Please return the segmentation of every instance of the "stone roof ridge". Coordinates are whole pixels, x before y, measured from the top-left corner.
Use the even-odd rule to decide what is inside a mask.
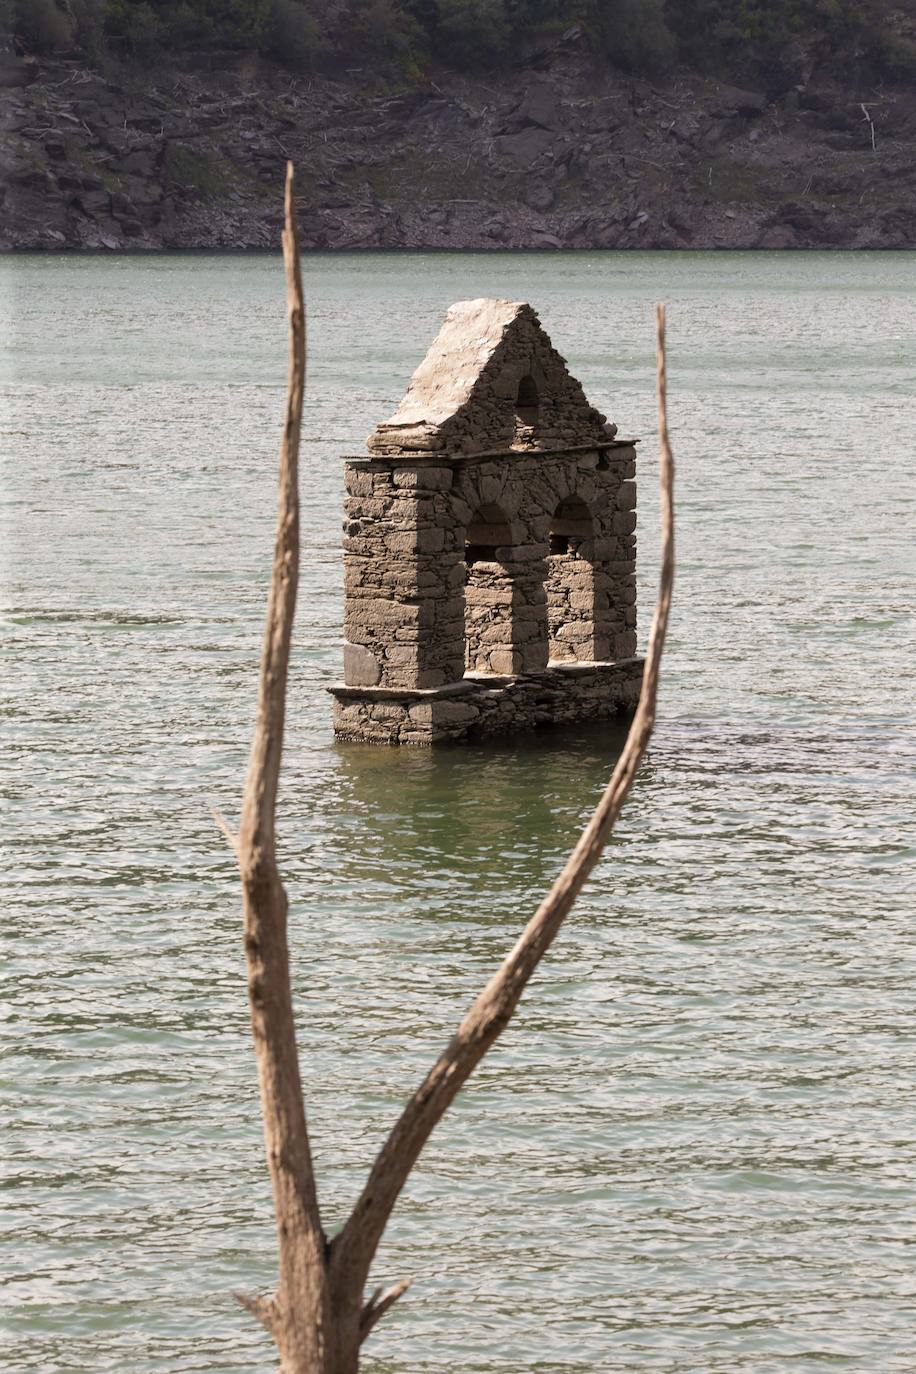
[[[414,373],[395,415],[378,425],[366,442],[370,454],[407,457],[418,452],[448,452],[455,455],[497,450],[546,448],[607,440],[604,416],[590,406],[579,383],[572,377],[529,303],[502,299],[480,298],[453,303],[427,354]]]

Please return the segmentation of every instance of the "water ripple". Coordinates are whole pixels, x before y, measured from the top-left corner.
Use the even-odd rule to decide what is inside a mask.
[[[407,1189],[378,1262],[379,1277],[417,1276],[409,1297],[366,1347],[367,1374],[632,1374],[914,1373],[914,944],[912,512],[913,255],[554,256],[309,258],[312,345],[304,475],[304,560],[279,831],[287,881],[304,1076],[328,1225],[340,1222],[398,1108],[557,870],[621,747],[620,729],[572,730],[437,754],[334,745],[325,688],[340,669],[339,457],[391,410],[447,303],[466,295],[530,296],[588,391],[624,428],[642,434],[640,521],[643,628],[657,554],[650,304],[661,293],[669,300],[672,396],[679,467],[680,571],[659,730],[612,845],[511,1028],[437,1132]],[[229,1295],[271,1284],[274,1258],[232,862],[207,808],[236,812],[253,716],[285,366],[283,280],[274,259],[171,256],[162,260],[21,258],[2,266],[15,314],[3,442],[8,454],[3,685],[5,838],[15,888],[7,905],[3,1060],[7,1366],[21,1374],[223,1374],[273,1368],[269,1343]]]

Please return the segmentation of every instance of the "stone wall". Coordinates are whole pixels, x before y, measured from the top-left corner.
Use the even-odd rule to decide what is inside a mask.
[[[608,634],[602,635],[600,647],[596,641],[596,570],[587,552],[576,551],[550,554],[547,561],[546,595],[549,638],[549,657],[551,662],[568,662],[605,660],[610,657]]]
[[[432,688],[462,678],[465,665],[464,632],[465,549],[454,528],[442,527],[448,510],[447,526],[455,525],[443,493],[453,485],[451,469],[426,468],[418,485],[418,472],[368,464],[346,464],[347,497],[344,530],[345,594],[345,681],[348,685]]]
[[[609,437],[605,416],[589,404],[578,381],[569,374],[564,358],[554,349],[530,304],[499,300],[462,301],[450,308],[438,337],[412,378],[396,415],[378,426],[367,442],[369,453],[403,455],[411,451],[438,452],[461,455],[516,449],[546,450],[600,442]]]
[[[351,460],[346,464],[344,680],[346,688],[421,691],[460,684],[466,672],[502,675],[540,673],[551,662],[573,664],[631,659],[635,653],[635,447],[608,440],[599,446],[553,452],[512,452],[494,458],[398,457]]]
[[[392,745],[406,744],[429,745],[521,731],[543,725],[609,717],[634,709],[642,682],[643,660],[634,658],[617,663],[554,665],[539,672],[506,679],[491,677],[467,678],[444,691],[416,692],[338,687],[330,689],[335,697],[335,733],[342,739]]]

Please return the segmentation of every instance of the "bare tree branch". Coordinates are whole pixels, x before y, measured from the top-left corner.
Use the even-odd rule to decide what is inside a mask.
[[[361,1310],[359,1326],[360,1342],[364,1341],[376,1324],[407,1290],[411,1285],[412,1279],[405,1279],[384,1290],[381,1286],[376,1289]]]
[[[269,1332],[273,1333],[277,1312],[275,1300],[270,1297],[252,1296],[236,1291],[233,1295],[239,1303],[262,1323]]]
[[[211,804],[209,808],[215,823],[224,836],[233,852],[237,855],[238,849],[238,838],[217,808]]]
[[[298,579],[299,532],[298,461],[305,369],[305,317],[295,220],[293,168],[287,164],[283,245],[287,287],[289,324],[288,396],[280,456],[278,510],[273,568],[263,644],[257,717],[242,806],[237,849],[243,892],[245,946],[251,1019],[258,1067],[267,1158],[277,1219],[280,1276],[276,1302],[281,1323],[298,1311],[315,1326],[316,1313],[306,1310],[322,1302],[326,1242],[321,1224],[304,1109],[291,1000],[287,935],[287,900],[276,862],[274,820],[283,738],[287,676]],[[321,1341],[314,1333],[305,1342]]]
[[[674,575],[673,459],[667,428],[664,306],[656,307],[658,416],[659,420],[662,558],[659,592],[651,629],[640,698],[623,750],[603,796],[560,875],[505,960],[467,1012],[450,1042],[407,1104],[377,1158],[348,1222],[332,1243],[331,1269],[351,1283],[365,1280],[389,1215],[427,1139],[473,1070],[508,1023],[533,972],[551,944],[582,887],[600,857],[636,775],[654,727],[661,658],[667,629]]]
[[[429,1135],[471,1072],[510,1020],[526,985],[602,852],[643,757],[654,725],[660,662],[667,624],[674,570],[672,493],[673,463],[667,431],[663,308],[657,313],[663,557],[660,588],[648,649],[641,695],[625,747],[602,799],[558,879],[502,965],[472,1005],[453,1038],[405,1108],[373,1166],[360,1198],[340,1235],[329,1246],[321,1222],[304,1108],[292,1010],[287,935],[287,900],[276,861],[274,823],[283,738],[287,679],[298,576],[299,537],[298,458],[305,369],[304,308],[295,224],[292,167],[287,168],[283,243],[289,307],[290,353],[287,406],[280,461],[277,533],[261,665],[258,712],[237,837],[217,814],[217,822],[237,853],[242,883],[249,998],[261,1093],[267,1161],[273,1189],[279,1248],[279,1284],[274,1297],[235,1296],[268,1328],[279,1349],[283,1374],[357,1374],[360,1344],[409,1287],[409,1279],[376,1291],[364,1302],[362,1296],[372,1259],[393,1206]]]

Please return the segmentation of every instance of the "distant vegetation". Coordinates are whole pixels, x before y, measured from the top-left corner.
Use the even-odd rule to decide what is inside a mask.
[[[840,72],[852,64],[865,76],[916,77],[916,44],[899,29],[914,14],[912,2],[893,5],[883,0],[213,0],[0,0],[0,30],[24,51],[39,54],[75,50],[96,66],[118,61],[154,64],[176,54],[208,48],[229,48],[268,56],[296,71],[329,70],[371,65],[380,74],[420,80],[435,63],[472,71],[496,68],[517,52],[558,36],[575,23],[583,26],[606,59],[627,70],[654,76],[679,64],[734,79],[772,84],[791,83],[793,70],[809,55]]]

